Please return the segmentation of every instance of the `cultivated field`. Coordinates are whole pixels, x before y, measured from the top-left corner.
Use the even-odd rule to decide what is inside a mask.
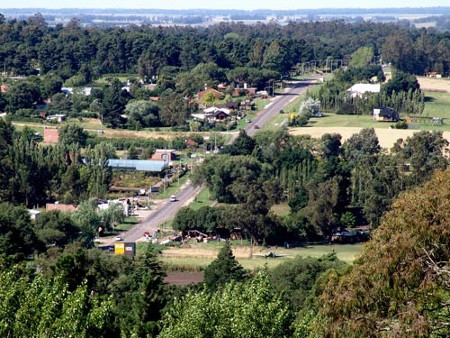
[[[319,138],[323,135],[329,133],[339,133],[342,137],[342,142],[348,139],[354,134],[358,133],[364,128],[358,127],[345,127],[338,126],[334,127],[314,127],[294,128],[290,128],[289,131],[292,135],[309,135],[314,138]],[[420,130],[385,129],[375,128],[375,131],[379,140],[380,146],[387,149],[390,149],[398,139],[402,138],[405,139],[409,136],[411,136]],[[450,143],[450,132],[444,132],[443,135]]]
[[[450,79],[446,78],[439,78],[417,77],[418,80],[422,91],[440,91],[450,93]]]

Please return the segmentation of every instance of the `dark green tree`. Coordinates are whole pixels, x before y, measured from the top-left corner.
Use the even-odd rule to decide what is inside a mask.
[[[68,145],[77,144],[81,147],[85,147],[88,137],[88,133],[84,131],[85,130],[81,127],[75,124],[69,124],[60,129],[59,136],[60,143],[64,145]]]
[[[238,136],[232,145],[225,146],[223,150],[223,153],[228,153],[232,155],[251,155],[256,146],[256,142],[242,129],[240,131]]]
[[[75,225],[68,214],[57,211],[49,211],[41,214],[34,223],[35,232],[38,239],[46,245],[48,246],[55,245],[61,247],[74,241],[78,238],[80,229]]]
[[[129,95],[126,91],[122,90],[122,85],[119,80],[115,79],[103,90],[103,95],[100,106],[100,112],[102,116],[102,122],[108,126],[115,128],[120,127],[123,123],[121,115],[124,111],[127,102],[129,98]]]
[[[279,265],[271,271],[271,281],[275,291],[282,295],[283,299],[290,304],[295,311],[298,311],[309,307],[314,300],[314,286],[321,275],[326,271],[330,269],[343,269],[348,265],[337,258],[335,252],[318,258],[308,257],[304,258],[300,256]]]
[[[30,81],[18,81],[14,82],[9,86],[7,94],[8,110],[14,112],[20,109],[25,109],[34,108],[36,103],[41,99],[40,92],[38,86],[34,83]]]
[[[243,281],[246,277],[246,273],[245,271],[235,258],[232,251],[230,242],[226,241],[224,245],[219,252],[217,258],[205,269],[204,276],[204,282],[207,287],[212,290],[215,290],[229,282],[233,280],[238,281]]]
[[[15,206],[9,203],[0,203],[0,261],[9,262],[17,262],[25,259],[29,255],[37,251],[40,247],[38,240],[35,233],[30,219],[30,215],[26,208],[22,206]]]
[[[196,107],[191,101],[190,99],[186,98],[182,95],[177,93],[173,93],[163,97],[161,101],[162,109],[160,114],[161,122],[169,126],[184,126],[191,114],[195,111]]]
[[[118,296],[117,307],[119,318],[121,335],[141,337],[146,336],[155,336],[158,332],[158,322],[161,318],[162,310],[166,303],[166,290],[164,282],[165,273],[157,260],[156,252],[152,245],[149,245],[145,254],[139,258],[134,264],[132,272],[120,286],[121,291]]]

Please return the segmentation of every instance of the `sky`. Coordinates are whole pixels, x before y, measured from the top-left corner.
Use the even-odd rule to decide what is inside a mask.
[[[199,8],[218,9],[241,9],[245,10],[264,9],[277,9],[281,10],[290,9],[308,9],[331,8],[383,8],[406,7],[419,7],[450,6],[450,0],[361,0],[357,1],[353,0],[317,0],[313,1],[299,0],[228,0],[224,1],[198,0],[108,0],[69,0],[65,1],[57,0],[14,0],[10,1],[6,0],[0,0],[0,9],[9,8],[118,8],[128,8],[133,9],[137,8],[158,9],[195,9]]]

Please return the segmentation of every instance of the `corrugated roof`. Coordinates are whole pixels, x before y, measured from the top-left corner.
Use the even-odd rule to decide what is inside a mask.
[[[129,170],[144,171],[157,172],[161,172],[168,166],[168,162],[164,161],[139,160],[119,159],[108,159],[108,166],[113,169],[120,170]]]

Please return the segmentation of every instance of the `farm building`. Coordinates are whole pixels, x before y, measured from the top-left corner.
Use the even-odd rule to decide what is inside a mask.
[[[373,110],[373,120],[380,121],[392,122],[396,122],[399,121],[399,114],[394,109],[387,107],[380,107],[382,108],[377,108]]]
[[[139,171],[143,171],[159,173],[163,172],[168,166],[168,161],[142,160],[117,159],[108,159],[107,165],[114,170],[122,170]]]
[[[155,152],[150,159],[150,160],[155,161],[163,161],[168,162],[175,161],[176,159],[176,157],[175,150],[171,149],[156,149]]]

